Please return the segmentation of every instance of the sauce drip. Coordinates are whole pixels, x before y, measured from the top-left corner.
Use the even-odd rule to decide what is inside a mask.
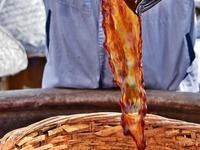
[[[146,147],[146,141],[144,133],[144,129],[145,123],[144,118],[146,114],[147,109],[146,100],[146,95],[144,89],[144,83],[142,67],[142,48],[141,25],[141,21],[140,16],[132,12],[123,0],[102,0],[103,28],[105,35],[105,39],[104,48],[107,52],[109,56],[109,62],[112,72],[114,79],[121,89],[122,95],[120,102],[121,110],[122,114],[121,119],[121,124],[124,130],[124,135],[130,135],[136,143],[138,150],[144,150]]]

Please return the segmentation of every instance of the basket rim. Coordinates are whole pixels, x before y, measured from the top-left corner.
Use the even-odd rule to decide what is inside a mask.
[[[35,123],[29,125],[25,127],[16,129],[5,134],[1,140],[0,138],[0,149],[7,144],[5,143],[13,143],[10,145],[15,145],[15,143],[17,143],[25,136],[40,129],[45,127],[45,130],[52,129],[50,128],[56,127],[59,125],[66,124],[67,122],[73,124],[80,123],[76,121],[80,119],[82,124],[83,122],[92,121],[96,121],[105,119],[110,118],[114,118],[114,122],[119,123],[121,120],[121,113],[115,112],[99,112],[97,113],[87,113],[81,114],[63,115],[55,116],[47,118]],[[145,118],[145,125],[148,126],[153,126],[158,127],[160,126],[168,128],[183,129],[188,129],[188,128],[192,131],[200,131],[200,124],[186,122],[184,121],[174,119],[170,119],[165,117],[160,116],[151,114],[147,114]]]

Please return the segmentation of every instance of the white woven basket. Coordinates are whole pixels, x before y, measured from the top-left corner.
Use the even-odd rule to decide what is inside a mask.
[[[27,56],[24,48],[13,36],[0,26],[0,77],[11,75],[15,74],[26,68],[28,64]]]

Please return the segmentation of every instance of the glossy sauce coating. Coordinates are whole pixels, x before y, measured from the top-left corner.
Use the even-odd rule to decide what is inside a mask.
[[[122,114],[121,120],[121,124],[124,130],[124,135],[130,135],[136,143],[138,150],[144,150],[146,147],[146,141],[144,133],[144,129],[145,123],[144,119],[146,114],[147,109],[146,100],[146,95],[144,89],[144,82],[142,68],[142,48],[141,27],[141,23],[140,16],[132,12],[127,6],[123,0],[102,0],[103,27],[105,35],[105,39],[104,48],[108,52],[109,58],[109,63],[115,80],[119,86],[122,93],[122,97],[120,101],[121,110]]]

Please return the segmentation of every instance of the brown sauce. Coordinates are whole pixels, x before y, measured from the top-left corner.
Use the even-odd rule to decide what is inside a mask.
[[[121,120],[121,124],[124,130],[124,135],[130,135],[136,143],[138,150],[144,150],[146,147],[146,141],[144,133],[145,122],[144,120],[146,113],[147,109],[146,100],[146,95],[144,89],[144,83],[142,67],[142,46],[141,27],[141,23],[140,16],[132,12],[127,6],[123,0],[102,0],[103,27],[105,35],[105,39],[104,48],[108,52],[109,58],[109,62],[114,78],[114,79],[119,86],[122,93],[122,97],[120,101],[121,110],[122,114]]]

